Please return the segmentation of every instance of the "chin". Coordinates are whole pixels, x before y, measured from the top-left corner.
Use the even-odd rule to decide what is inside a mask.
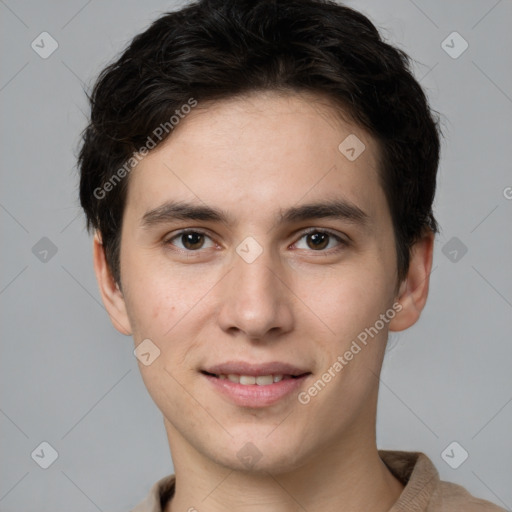
[[[277,436],[273,439],[268,438],[268,429],[260,436],[254,435],[254,433],[243,436],[244,441],[233,440],[232,444],[220,453],[214,453],[212,458],[221,465],[229,469],[245,473],[267,475],[269,473],[276,474],[288,472],[300,467],[304,462],[303,445],[298,440],[296,445],[290,442],[290,437],[281,437]],[[285,439],[289,442],[284,444]]]

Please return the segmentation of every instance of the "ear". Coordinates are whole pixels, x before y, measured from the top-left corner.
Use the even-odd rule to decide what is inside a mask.
[[[428,295],[430,276],[433,258],[434,234],[431,230],[428,230],[414,245],[411,249],[411,253],[410,264],[407,276],[401,284],[397,299],[400,303],[402,308],[390,322],[389,327],[389,331],[400,331],[405,330],[417,322],[426,303]]]
[[[115,328],[122,334],[127,335],[131,335],[132,331],[127,313],[123,294],[112,276],[110,269],[107,263],[104,248],[99,233],[96,231],[93,242],[93,256],[94,268],[103,303]]]

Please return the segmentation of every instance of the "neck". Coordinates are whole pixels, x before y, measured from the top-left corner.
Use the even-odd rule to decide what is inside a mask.
[[[198,452],[166,421],[166,427],[175,465],[176,487],[174,496],[167,504],[164,512],[174,512],[186,510],[207,510],[211,512],[234,510],[241,512],[289,512],[300,510],[330,512],[350,512],[362,510],[371,510],[375,512],[387,512],[398,499],[404,486],[395,478],[379,457],[375,441],[375,432],[370,440],[358,430],[356,439],[347,435],[348,442],[325,446],[306,461],[295,468],[286,472],[268,471],[252,472],[235,470],[218,464]]]

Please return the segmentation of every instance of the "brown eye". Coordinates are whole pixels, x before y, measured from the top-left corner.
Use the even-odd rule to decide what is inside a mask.
[[[303,233],[300,240],[304,239],[306,240],[305,247],[300,247],[300,242],[297,242],[296,246],[300,249],[310,249],[316,252],[333,252],[349,244],[344,239],[337,235],[328,231],[318,229],[314,229],[307,232]]]
[[[181,240],[184,247],[190,250],[200,249],[204,242],[204,235],[196,232],[188,232],[190,233],[185,233],[181,235]]]
[[[197,251],[200,249],[206,248],[205,243],[206,239],[210,239],[210,237],[204,233],[194,230],[189,230],[187,231],[183,231],[172,237],[168,239],[165,243],[167,245],[172,245],[184,251]],[[210,247],[213,247],[214,243],[210,243]]]
[[[308,246],[312,249],[324,249],[328,244],[330,235],[326,233],[322,232],[314,232],[314,233],[306,235],[307,242]]]

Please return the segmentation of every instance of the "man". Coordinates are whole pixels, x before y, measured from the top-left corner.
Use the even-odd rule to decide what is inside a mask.
[[[472,496],[460,486],[440,481],[432,462],[422,453],[377,450],[375,433],[378,385],[388,332],[405,330],[417,321],[426,302],[437,223],[432,212],[439,155],[439,129],[422,90],[409,71],[407,55],[383,42],[374,26],[362,14],[333,2],[316,0],[204,1],[162,16],[134,40],[118,60],[103,71],[91,95],[92,112],[79,157],[81,173],[80,196],[90,230],[94,229],[94,265],[104,304],[117,330],[133,337],[144,383],[162,413],[176,473],[158,481],[136,511],[391,511],[497,511],[503,509]]]

